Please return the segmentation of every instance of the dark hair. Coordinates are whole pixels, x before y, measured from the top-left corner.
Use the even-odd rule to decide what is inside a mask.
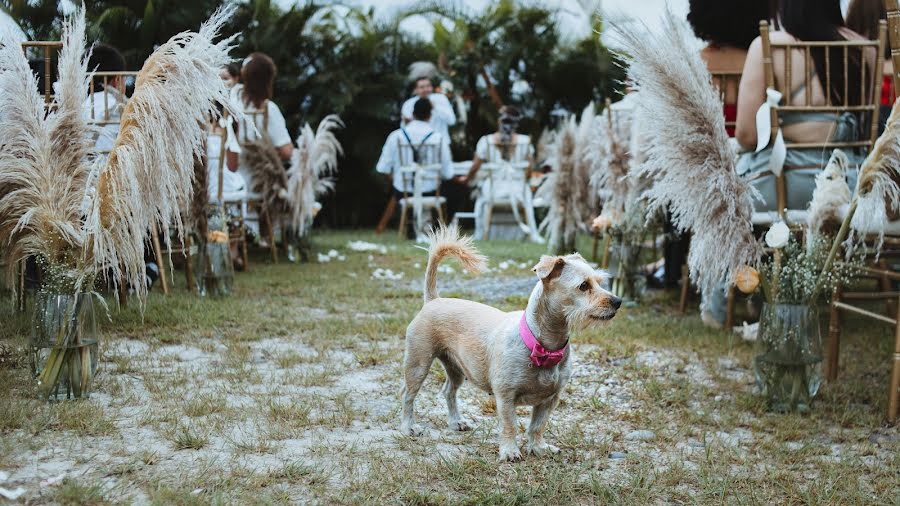
[[[238,82],[240,82],[241,74],[241,66],[238,62],[233,62],[227,64],[223,67],[232,78],[233,78]]]
[[[729,46],[747,50],[751,43],[759,34],[759,21],[771,19],[771,12],[767,1],[760,0],[689,0],[690,9],[687,18],[697,37],[715,46]]]
[[[840,6],[840,0],[780,0],[780,18],[784,30],[801,41],[846,41],[838,29],[845,26]],[[859,105],[861,97],[861,84],[858,79],[850,79],[845,87],[843,57],[841,48],[829,48],[830,72],[832,86],[830,90],[826,89],[826,63],[825,48],[812,48],[811,55],[821,85],[834,104],[842,104],[844,100],[843,92],[846,91],[849,105]],[[846,71],[848,76],[859,76],[863,62],[858,51],[849,52],[848,62]]]
[[[433,81],[430,77],[426,76],[421,76],[414,79],[413,84],[413,88],[417,87],[419,82],[423,80],[427,80],[433,87],[434,83]]]
[[[91,53],[87,66],[89,72],[99,71],[100,72],[121,72],[125,70],[125,60],[122,54],[114,47],[110,45],[102,43],[95,43],[91,49]],[[104,78],[100,76],[93,77],[94,91],[103,91],[103,86]]]
[[[871,40],[877,40],[879,36],[879,31],[880,21],[886,19],[886,12],[884,8],[883,0],[853,0],[850,4],[846,18],[846,26],[861,35]],[[890,57],[890,48],[887,44],[885,47],[885,57]]]
[[[430,118],[432,110],[432,105],[429,99],[420,98],[414,103],[413,112],[413,118],[417,120],[426,121]]]
[[[272,59],[266,54],[259,52],[255,52],[248,57],[241,69],[241,81],[243,84],[243,99],[245,103],[252,104],[257,108],[261,108],[266,100],[270,99],[273,95],[273,89],[274,81],[277,71],[276,67]]]

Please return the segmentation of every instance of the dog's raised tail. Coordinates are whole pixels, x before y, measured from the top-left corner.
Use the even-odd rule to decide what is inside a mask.
[[[437,270],[440,263],[448,256],[456,257],[465,269],[474,274],[482,272],[486,265],[486,258],[477,251],[470,236],[460,236],[456,226],[447,227],[442,224],[439,229],[434,229],[428,233],[429,244],[428,259],[424,288],[424,303],[428,302],[439,297],[436,285]]]

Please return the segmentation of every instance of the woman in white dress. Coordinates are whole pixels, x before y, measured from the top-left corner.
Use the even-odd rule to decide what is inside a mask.
[[[480,138],[476,146],[476,152],[470,169],[464,180],[468,185],[476,182],[479,171],[484,164],[489,164],[491,174],[478,179],[477,197],[475,206],[476,220],[476,237],[483,237],[493,208],[499,206],[510,208],[520,227],[533,241],[542,242],[536,229],[528,184],[528,173],[534,158],[534,150],[529,136],[515,132],[521,117],[517,108],[510,106],[503,106],[500,111],[498,131]],[[524,215],[519,215],[519,206],[524,210]]]
[[[235,106],[243,110],[246,117],[236,125],[235,132],[239,144],[244,144],[266,137],[275,148],[280,159],[286,163],[290,160],[293,149],[292,141],[287,129],[285,119],[278,106],[272,101],[274,80],[277,72],[276,66],[270,57],[263,53],[253,53],[243,61],[241,72],[241,83],[234,86],[231,90],[231,99]],[[223,189],[227,199],[242,200],[246,204],[246,200],[260,197],[251,193],[253,176],[249,167],[241,162],[239,146],[229,143],[227,154],[227,168],[230,173],[223,180]],[[246,213],[251,229],[258,233],[258,222],[253,215]]]

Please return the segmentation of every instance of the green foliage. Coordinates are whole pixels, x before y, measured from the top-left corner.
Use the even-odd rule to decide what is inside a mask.
[[[469,105],[467,125],[455,127],[453,151],[456,159],[470,159],[478,138],[496,129],[497,110],[483,76],[488,76],[501,102],[519,106],[526,115],[519,130],[536,137],[550,121],[550,112],[558,105],[577,112],[591,100],[599,100],[612,95],[623,75],[596,33],[577,41],[567,41],[560,32],[553,9],[514,0],[499,0],[480,13],[446,7],[445,2],[419,2],[387,21],[376,20],[372,10],[308,0],[285,10],[270,0],[249,0],[237,3],[237,11],[225,33],[240,32],[233,55],[240,59],[255,51],[269,53],[278,67],[274,99],[286,117],[289,131],[295,136],[303,123],[317,124],[326,114],[338,113],[348,126],[338,134],[347,154],[340,161],[338,184],[335,193],[326,203],[319,221],[334,226],[370,226],[375,223],[387,198],[388,183],[373,171],[385,137],[400,124],[399,106],[410,92],[405,73],[412,61],[435,61]],[[197,28],[222,2],[214,0],[86,0],[90,39],[109,43],[123,51],[130,69],[138,69],[154,47],[180,31]],[[32,38],[58,38],[61,18],[55,1],[0,0],[4,7]],[[400,23],[412,15],[424,15],[435,25],[432,41],[399,31]],[[514,86],[525,82],[527,93],[513,94]],[[591,24],[599,29],[600,20],[595,13]]]

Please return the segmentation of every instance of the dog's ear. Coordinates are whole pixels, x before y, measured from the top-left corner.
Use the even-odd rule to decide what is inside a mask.
[[[549,281],[559,276],[562,270],[565,265],[565,261],[562,257],[543,255],[536,265],[532,269],[542,281]]]

